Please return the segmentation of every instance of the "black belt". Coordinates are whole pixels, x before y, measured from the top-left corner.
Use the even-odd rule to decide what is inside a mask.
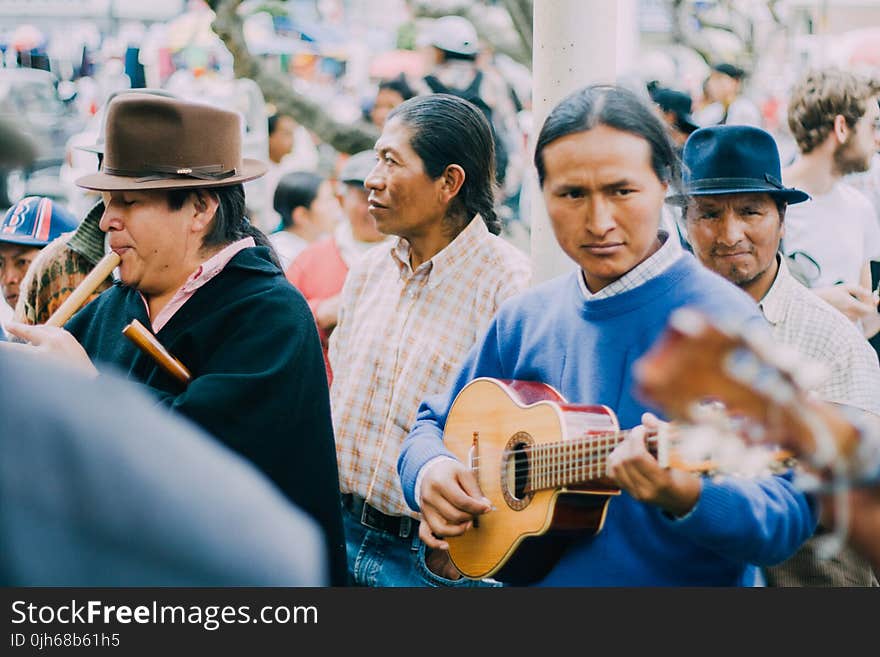
[[[343,507],[359,518],[362,525],[375,530],[386,532],[401,538],[409,538],[418,535],[419,521],[407,516],[399,516],[387,515],[369,504],[360,496],[348,493],[341,495]]]

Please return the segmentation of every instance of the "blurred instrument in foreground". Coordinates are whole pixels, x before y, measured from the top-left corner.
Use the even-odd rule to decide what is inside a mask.
[[[752,337],[718,326],[694,311],[686,309],[673,313],[666,331],[650,350],[635,364],[634,373],[640,394],[663,409],[669,417],[690,421],[698,416],[701,405],[707,400],[721,402],[729,414],[741,416],[751,421],[745,434],[752,441],[780,445],[807,459],[817,468],[827,468],[834,457],[851,460],[860,442],[860,430],[839,407],[818,400],[807,393],[824,377],[824,367],[801,360],[797,353],[765,337]]]
[[[689,419],[699,412],[700,403],[708,397],[723,403],[729,412],[742,415],[750,421],[750,430],[746,434],[751,441],[780,445],[792,451],[810,471],[795,480],[806,490],[825,495],[825,511],[834,531],[822,537],[820,556],[832,556],[848,539],[851,544],[880,568],[880,418],[866,412],[826,403],[811,396],[807,391],[818,383],[820,372],[815,365],[805,362],[793,351],[762,337],[749,336],[717,326],[698,313],[685,309],[674,313],[666,331],[650,350],[635,364],[634,375],[641,394],[660,406],[670,417]]]

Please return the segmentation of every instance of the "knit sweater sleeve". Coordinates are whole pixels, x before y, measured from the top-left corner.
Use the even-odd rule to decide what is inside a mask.
[[[483,336],[471,350],[465,359],[451,387],[446,392],[427,398],[420,404],[416,422],[402,445],[397,467],[406,502],[415,512],[420,510],[416,500],[416,484],[420,469],[434,458],[442,455],[455,458],[443,443],[443,432],[448,414],[458,394],[466,384],[475,378],[483,376],[503,378],[503,369],[498,337],[499,331],[497,315]]]
[[[817,523],[817,509],[813,498],[796,489],[789,475],[764,477],[753,480],[727,477],[716,480],[705,479],[699,501],[691,513],[679,520],[663,515],[672,532],[686,536],[696,543],[734,561],[764,566],[780,563],[792,555],[814,533]]]
[[[797,489],[792,483],[790,475],[752,479],[728,477],[704,480],[700,499],[691,513],[677,521],[663,515],[672,531],[688,537],[694,542],[734,561],[764,566],[781,562],[794,553],[802,543],[812,535],[817,523],[817,512],[814,498]],[[725,284],[726,294],[707,294],[705,290],[712,290],[718,275],[699,268],[688,281],[698,292],[695,306],[717,321],[725,322],[748,335],[770,335],[769,325],[746,294]]]

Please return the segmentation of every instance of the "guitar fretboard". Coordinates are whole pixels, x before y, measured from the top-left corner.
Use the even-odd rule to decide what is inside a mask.
[[[603,478],[607,475],[607,456],[630,434],[629,430],[604,434],[582,436],[575,439],[529,446],[525,450],[528,462],[528,481],[524,488],[525,493],[585,483]],[[648,449],[656,453],[658,438],[657,432],[647,432],[646,439]]]

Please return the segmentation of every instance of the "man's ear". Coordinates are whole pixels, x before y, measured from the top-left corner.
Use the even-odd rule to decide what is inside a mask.
[[[448,203],[456,196],[465,182],[466,176],[464,169],[459,164],[449,164],[440,176],[440,189],[441,197]]]
[[[300,205],[295,208],[291,213],[292,223],[294,226],[298,225],[302,225],[308,222],[309,216],[308,217],[309,212],[308,209]]]
[[[833,131],[835,135],[840,143],[845,143],[850,131],[850,128],[845,117],[841,115],[837,115],[834,119],[833,126]]]
[[[191,199],[193,206],[193,229],[197,231],[203,231],[207,228],[213,219],[219,206],[219,201],[215,195],[204,189],[197,189],[191,195]]]

